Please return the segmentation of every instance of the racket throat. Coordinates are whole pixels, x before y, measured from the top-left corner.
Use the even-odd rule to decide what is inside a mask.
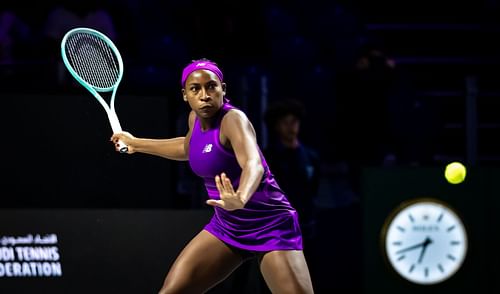
[[[122,131],[122,129],[118,118],[114,110],[110,110],[106,113],[108,114],[108,118],[110,122],[111,127],[113,131],[113,133],[118,133]]]

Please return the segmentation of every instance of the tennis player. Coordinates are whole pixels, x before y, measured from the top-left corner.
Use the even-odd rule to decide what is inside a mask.
[[[226,87],[222,72],[216,63],[206,59],[192,61],[183,69],[181,82],[183,100],[189,104],[191,110],[188,121],[189,129],[185,137],[166,139],[138,138],[127,132],[114,133],[110,139],[116,145],[120,139],[129,146],[128,153],[139,152],[159,156],[173,160],[188,160],[193,172],[203,179],[208,195],[207,204],[214,207],[214,215],[206,226],[183,249],[171,267],[159,293],[204,293],[228,277],[237,267],[250,258],[258,258],[261,272],[270,290],[274,293],[313,293],[313,288],[307,264],[303,252],[302,236],[297,213],[275,180],[257,143],[256,136],[253,126],[244,112],[230,104],[226,96]]]

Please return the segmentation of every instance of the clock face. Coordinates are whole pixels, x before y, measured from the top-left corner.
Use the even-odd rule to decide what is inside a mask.
[[[431,199],[419,199],[399,207],[386,223],[382,237],[383,249],[389,263],[398,274],[409,281],[419,284],[433,284],[441,282],[451,277],[461,266],[465,258],[467,250],[467,233],[461,220],[451,207],[442,202]]]

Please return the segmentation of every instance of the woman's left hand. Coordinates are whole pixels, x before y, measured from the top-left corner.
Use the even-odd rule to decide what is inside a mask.
[[[230,211],[243,208],[245,204],[243,200],[242,200],[238,191],[234,191],[234,189],[230,180],[223,172],[219,177],[218,174],[215,178],[215,183],[220,195],[220,200],[209,199],[206,202],[208,205],[220,207],[226,210]]]

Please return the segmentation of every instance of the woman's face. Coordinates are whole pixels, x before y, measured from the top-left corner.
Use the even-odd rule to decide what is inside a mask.
[[[189,103],[192,110],[201,118],[212,118],[222,106],[223,104],[225,93],[225,84],[220,81],[216,74],[208,70],[198,70],[191,73],[187,78],[184,89],[182,89],[184,100]]]

